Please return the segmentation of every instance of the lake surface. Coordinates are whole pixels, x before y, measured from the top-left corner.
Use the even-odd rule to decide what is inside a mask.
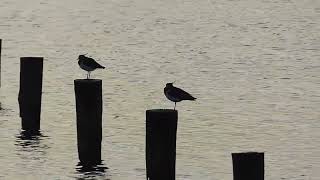
[[[175,81],[176,86],[183,88],[199,99],[195,102],[178,102],[179,120],[177,139],[177,180],[232,180],[232,167],[231,152],[255,151],[265,152],[265,162],[266,180],[320,180],[320,1],[316,0],[158,0],[147,0],[56,0],[52,1],[42,0],[25,1],[19,0],[0,0],[0,36],[3,40],[1,100],[4,110],[0,111],[0,179],[86,179],[145,180],[145,110],[155,108],[173,108],[174,104],[164,97],[163,90],[165,83]],[[78,54],[87,54],[108,67],[104,70],[93,71],[92,76],[103,80],[103,113],[102,170],[82,172],[77,165],[75,102],[73,80],[79,78],[85,78],[85,72],[78,67],[77,60]],[[20,120],[17,98],[19,86],[19,58],[25,56],[44,56],[44,72],[41,129],[41,136],[27,141],[20,133]]]

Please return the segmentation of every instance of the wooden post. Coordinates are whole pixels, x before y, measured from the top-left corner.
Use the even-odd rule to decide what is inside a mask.
[[[252,152],[248,152],[246,153],[232,153],[233,167],[234,180],[264,180],[264,153]]]
[[[76,102],[77,130],[78,156],[81,164],[85,166],[97,165],[101,163],[101,152],[102,130],[102,80],[92,79],[78,79],[74,81]]]
[[[176,151],[176,138],[178,117],[178,113],[176,110],[168,109],[155,109],[151,110],[147,110],[146,113],[146,158],[147,180],[175,180],[175,173]]]
[[[41,104],[42,86],[43,64],[43,57],[20,57],[20,87],[18,100],[20,109],[20,116],[22,119],[22,129],[29,131],[36,131],[40,130],[40,126]]]
[[[2,49],[2,39],[0,39],[0,88],[1,86],[1,63]],[[1,106],[0,108],[1,110]]]
[[[1,88],[1,56],[3,55],[1,53],[2,53],[2,39],[0,39],[0,88]],[[0,110],[3,108],[1,107],[1,101],[0,101]],[[0,99],[0,100],[2,100]],[[0,91],[1,92],[1,91]],[[1,95],[1,94],[0,94]]]

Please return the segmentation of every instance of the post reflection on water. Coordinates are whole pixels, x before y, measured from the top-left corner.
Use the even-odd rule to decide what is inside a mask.
[[[48,161],[49,154],[48,156],[49,150],[52,147],[48,145],[48,140],[50,140],[50,137],[45,135],[40,131],[27,131],[21,130],[15,137],[16,154],[20,160],[16,164],[16,168],[30,169],[30,171],[33,169],[46,169],[46,171],[52,168],[47,166],[49,159]],[[108,175],[107,171],[108,167],[102,161],[98,164],[90,165],[80,163],[76,164],[74,175],[74,179],[96,179],[111,180],[111,175]]]
[[[86,165],[79,162],[76,166],[76,173],[78,177],[76,178],[79,179],[93,179],[91,178],[98,179],[111,180],[108,174],[107,173],[107,169],[110,169],[104,165],[102,161],[101,163],[94,165]]]
[[[26,131],[21,131],[16,135],[15,142],[16,150],[16,154],[19,159],[19,161],[15,163],[15,167],[16,169],[20,169],[22,168],[28,170],[28,169],[33,170],[33,169],[44,170],[47,168],[46,166],[48,159],[48,149],[50,149],[50,146],[48,146],[48,142],[45,140],[49,139],[49,137],[44,135],[39,131],[32,131],[34,132]]]
[[[47,149],[51,148],[46,144],[42,142],[45,139],[49,139],[49,137],[42,134],[41,131],[26,131],[22,130],[16,137],[15,145],[17,146],[17,151],[19,155],[26,156],[25,158],[37,159],[38,158],[45,157],[47,153]],[[29,153],[33,155],[34,156],[27,156]]]

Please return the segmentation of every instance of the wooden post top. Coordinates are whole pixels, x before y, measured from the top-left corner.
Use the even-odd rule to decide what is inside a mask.
[[[169,109],[150,109],[146,111],[148,112],[146,113],[177,113],[177,110]]]
[[[103,81],[100,79],[75,79],[74,82],[81,83],[98,83]]]
[[[241,155],[246,156],[247,155],[251,155],[258,154],[256,155],[260,154],[264,154],[264,152],[243,152],[239,153],[232,153],[232,155],[237,155],[237,156]]]
[[[35,60],[43,60],[43,57],[20,57],[21,60],[32,60],[30,59]]]

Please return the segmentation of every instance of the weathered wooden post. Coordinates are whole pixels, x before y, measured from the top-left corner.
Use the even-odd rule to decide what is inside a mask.
[[[101,163],[101,152],[102,130],[102,80],[92,79],[78,79],[74,81],[76,102],[77,132],[78,156],[81,164],[85,166],[97,165]]]
[[[176,110],[168,109],[155,109],[151,110],[147,110],[146,113],[146,158],[147,180],[175,180],[175,174],[176,152],[176,138],[178,117],[178,113]]]
[[[2,54],[1,53],[2,53],[2,39],[0,39],[0,87],[1,87],[1,64],[2,62],[1,62],[1,56]],[[0,107],[1,110],[1,107]],[[2,106],[0,105],[0,106]]]
[[[42,87],[43,65],[43,57],[20,57],[20,87],[18,101],[19,101],[20,115],[22,119],[22,129],[28,131],[36,131],[40,130],[40,125],[41,105]]]
[[[234,180],[264,180],[264,153],[252,152],[249,152],[245,153],[232,153],[233,166],[233,170]]]
[[[2,39],[0,39],[0,89],[1,87],[1,60],[2,46]],[[1,100],[0,103],[0,111],[2,109],[1,104]],[[0,92],[1,92],[1,91],[0,90]],[[1,94],[0,93],[0,95],[1,95]]]

